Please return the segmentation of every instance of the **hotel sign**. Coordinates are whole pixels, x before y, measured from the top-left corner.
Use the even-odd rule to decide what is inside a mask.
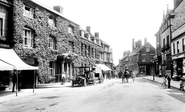
[[[172,33],[172,39],[176,38],[178,36],[184,32],[185,30],[185,24],[183,25],[177,29],[177,30]]]

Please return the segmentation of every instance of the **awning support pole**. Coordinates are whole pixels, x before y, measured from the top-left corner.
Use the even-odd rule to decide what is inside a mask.
[[[35,84],[35,71],[34,69],[34,73],[33,86],[33,92],[34,94]]]
[[[16,96],[18,96],[18,74],[16,69],[16,79],[17,77],[16,84]]]

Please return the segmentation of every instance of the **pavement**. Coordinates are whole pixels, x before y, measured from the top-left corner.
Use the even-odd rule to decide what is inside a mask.
[[[155,82],[160,83],[164,82],[163,81],[163,77],[155,77],[153,81],[153,76],[146,76],[142,78]],[[171,87],[176,89],[180,89],[180,81],[177,81],[171,80]]]
[[[66,82],[65,84],[57,83],[41,84],[38,85],[38,87],[33,89],[34,88],[25,89],[21,89],[21,91],[17,92],[17,95],[16,92],[12,92],[12,89],[10,88],[5,89],[7,90],[1,91],[0,92],[0,103],[7,101],[9,101],[15,99],[24,97],[28,97],[28,96],[37,94],[47,92],[49,90],[50,90],[58,88],[64,88],[71,87],[71,82]]]

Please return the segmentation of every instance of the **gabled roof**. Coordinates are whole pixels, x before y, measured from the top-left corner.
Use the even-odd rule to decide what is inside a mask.
[[[120,60],[124,60],[125,58],[129,56],[129,54],[127,54],[120,59]]]
[[[137,54],[145,45],[143,45],[139,47],[133,50],[135,51],[131,52],[129,56],[133,56]]]

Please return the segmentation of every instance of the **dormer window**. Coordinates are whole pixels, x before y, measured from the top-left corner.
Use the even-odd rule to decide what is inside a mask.
[[[89,38],[89,33],[86,33],[85,36],[88,40]]]
[[[34,13],[33,8],[27,7],[29,6],[24,5],[23,8],[24,12],[23,13],[24,16],[31,18],[33,18],[33,11]]]
[[[49,16],[48,20],[48,24],[51,26],[55,26],[54,27],[56,26],[54,17],[50,16]]]
[[[82,31],[80,31],[80,36],[84,38],[84,32]]]

